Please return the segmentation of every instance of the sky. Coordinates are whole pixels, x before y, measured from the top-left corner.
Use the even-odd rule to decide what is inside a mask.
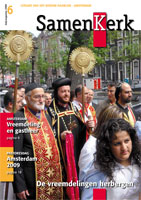
[[[38,35],[42,32],[35,30],[36,31],[32,30],[27,30],[25,31],[30,32],[34,34],[34,36],[38,37]]]

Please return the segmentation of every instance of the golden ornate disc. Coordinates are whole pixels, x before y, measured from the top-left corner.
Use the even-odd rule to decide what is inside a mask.
[[[78,73],[84,74],[87,73],[93,69],[96,63],[95,57],[94,54],[89,48],[85,47],[81,47],[74,49],[71,54],[69,59],[71,67]]]
[[[20,31],[16,30],[18,31],[10,31],[4,40],[3,45],[4,45],[4,49],[6,54],[11,60],[16,61],[23,61],[27,59],[30,55],[33,49],[33,47],[32,36],[31,36],[27,33],[24,31]]]

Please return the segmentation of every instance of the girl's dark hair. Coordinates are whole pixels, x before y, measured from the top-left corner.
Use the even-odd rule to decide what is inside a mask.
[[[98,137],[98,136],[100,132],[101,125],[109,120],[113,118],[119,118],[123,117],[123,112],[115,105],[109,105],[107,106],[103,109],[101,111],[99,115],[97,120],[97,124],[96,128],[94,132],[94,136],[97,137]]]
[[[100,130],[100,132],[97,139],[97,150],[95,154],[96,162],[96,163],[99,167],[100,171],[104,172],[111,180],[113,177],[113,172],[116,165],[116,161],[112,153],[111,149],[111,145],[114,134],[119,131],[127,131],[132,141],[132,151],[130,157],[130,159],[133,159],[136,164],[140,167],[141,165],[141,153],[139,141],[136,131],[128,122],[123,119],[110,119],[109,121],[103,124]]]

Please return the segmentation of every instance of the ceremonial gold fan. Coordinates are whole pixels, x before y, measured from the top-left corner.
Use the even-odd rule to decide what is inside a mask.
[[[19,61],[23,61],[27,59],[30,55],[33,49],[33,47],[32,36],[31,36],[27,33],[25,31],[21,31],[15,30],[17,31],[10,31],[4,40],[3,45],[4,45],[4,49],[6,54],[11,60],[19,62]]]
[[[94,67],[96,63],[95,57],[94,54],[89,48],[85,47],[79,47],[75,49],[74,49],[71,54],[69,59],[71,67],[78,73],[85,74],[92,70]]]
[[[23,61],[27,59],[30,55],[33,49],[33,47],[32,36],[31,36],[27,33],[24,31],[14,30],[16,31],[9,31],[8,35],[5,38],[3,43],[4,49],[4,50],[6,54],[12,61],[16,61],[16,66],[15,79],[14,96],[13,112],[16,112],[16,108],[17,94],[18,83],[19,71],[20,61]]]

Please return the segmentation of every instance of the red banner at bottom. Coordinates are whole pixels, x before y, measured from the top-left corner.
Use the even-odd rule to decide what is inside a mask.
[[[93,200],[106,200],[106,189],[93,189]]]

